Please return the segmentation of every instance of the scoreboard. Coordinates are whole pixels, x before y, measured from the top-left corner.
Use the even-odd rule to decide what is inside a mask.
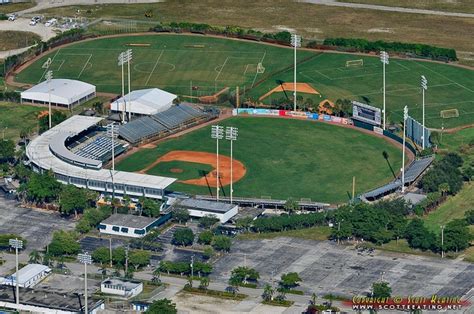
[[[353,109],[353,117],[351,118],[358,120],[378,126],[382,125],[381,124],[381,109],[362,103],[356,101],[352,101]]]

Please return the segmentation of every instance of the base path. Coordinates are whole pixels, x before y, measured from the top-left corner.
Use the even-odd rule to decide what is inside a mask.
[[[217,187],[217,159],[216,154],[206,152],[184,151],[171,151],[158,159],[154,162],[138,172],[141,173],[145,173],[161,162],[178,161],[199,163],[211,165],[214,168],[211,172],[201,178],[178,181],[178,182],[195,185]],[[231,181],[230,169],[232,160],[229,156],[219,155],[219,177],[220,185],[223,186],[229,185]],[[239,161],[234,159],[233,162],[233,182],[237,182],[246,175],[246,167]]]
[[[260,97],[259,96],[259,100],[262,100],[267,97],[273,93],[277,92],[290,91],[294,91],[294,83],[284,83],[280,85],[279,85],[265,94]],[[320,93],[309,84],[307,83],[296,83],[296,91],[302,93],[315,94],[319,94],[320,96]]]

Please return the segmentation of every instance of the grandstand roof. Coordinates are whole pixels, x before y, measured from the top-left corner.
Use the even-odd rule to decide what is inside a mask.
[[[112,171],[108,169],[101,169],[97,170],[80,167],[67,162],[60,159],[53,154],[50,149],[50,143],[57,138],[58,134],[68,134],[71,136],[76,135],[100,122],[102,118],[82,116],[75,115],[42,134],[30,142],[26,149],[26,153],[30,161],[34,162],[38,166],[44,169],[51,169],[56,173],[66,176],[71,176],[82,179],[112,182]],[[117,184],[128,184],[155,189],[164,189],[175,181],[175,178],[164,177],[119,171],[114,171],[114,182]]]
[[[25,91],[21,92],[21,98],[41,102],[49,102],[49,88],[51,91],[51,102],[59,104],[70,105],[87,96],[88,96],[96,91],[96,87],[91,84],[76,80],[64,79],[52,79],[49,84],[45,81],[38,84]]]
[[[128,113],[130,109],[132,113],[146,115],[152,115],[164,111],[168,109],[172,106],[173,101],[178,96],[157,88],[148,89],[136,90],[122,97],[111,103],[111,110],[116,111],[123,111],[125,102],[127,102],[126,108]],[[130,106],[128,103],[130,100]]]

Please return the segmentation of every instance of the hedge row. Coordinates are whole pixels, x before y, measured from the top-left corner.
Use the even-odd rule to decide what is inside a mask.
[[[312,226],[321,225],[326,221],[326,213],[309,213],[311,214],[287,215],[275,216],[271,217],[257,218],[253,223],[252,230],[258,232],[271,232],[312,227]]]
[[[0,91],[0,100],[4,101],[15,102],[19,102],[21,97],[20,98],[20,93],[13,91]]]
[[[324,40],[323,46],[340,47],[352,49],[355,51],[364,52],[373,52],[384,51],[398,53],[403,53],[419,57],[428,58],[445,61],[458,61],[455,49],[443,48],[422,44],[405,43],[397,42],[388,42],[380,40],[376,41],[371,41],[364,39],[340,38],[328,38]],[[317,46],[313,41],[309,46]]]

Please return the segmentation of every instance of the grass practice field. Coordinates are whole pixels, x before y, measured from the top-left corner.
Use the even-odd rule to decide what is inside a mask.
[[[45,110],[45,108],[38,107],[34,106],[26,106],[15,103],[11,103],[5,102],[0,101],[0,130],[2,138],[3,136],[3,131],[6,139],[18,140],[20,137],[20,132],[24,130],[30,133],[37,130],[38,121],[37,117],[40,112]]]
[[[125,49],[133,48],[134,58],[131,67],[132,89],[158,87],[182,95],[199,96],[213,94],[225,87],[233,88],[237,86],[250,88],[241,98],[251,97],[256,99],[275,87],[278,80],[293,82],[293,51],[289,49],[256,43],[199,36],[168,35],[151,35],[108,38],[78,43],[59,49],[45,56],[18,74],[16,79],[21,82],[35,84],[43,80],[45,71],[41,66],[48,58],[52,59],[51,69],[56,77],[78,79],[97,85],[98,91],[119,93],[122,74],[117,64],[117,55]],[[398,123],[404,105],[408,105],[412,116],[417,119],[421,119],[421,104],[420,75],[425,75],[430,83],[426,96],[426,124],[432,128],[448,128],[472,123],[474,119],[474,71],[437,63],[392,59],[387,68],[387,104],[388,118]],[[300,51],[297,80],[311,85],[322,94],[323,99],[327,98],[333,101],[344,98],[366,102],[380,107],[382,102],[382,68],[378,57],[364,57],[347,54]],[[440,110],[458,109],[459,117],[446,119],[440,118]],[[364,65],[360,67],[345,67],[347,60],[364,59]],[[257,73],[256,69],[260,61],[265,68],[265,73]],[[283,93],[276,93],[264,100],[269,103],[273,97],[284,97]],[[133,44],[151,44],[146,47],[127,46]]]
[[[352,177],[356,175],[356,193],[360,193],[376,187],[393,179],[390,168],[382,153],[386,151],[389,155],[389,162],[393,169],[401,169],[401,150],[382,139],[355,130],[322,123],[288,119],[238,117],[225,120],[220,125],[239,127],[239,137],[234,146],[234,159],[243,163],[247,170],[246,175],[234,185],[235,196],[253,197],[270,196],[276,199],[284,199],[291,197],[296,199],[307,198],[317,201],[334,203],[348,200],[352,184]],[[116,167],[125,171],[138,171],[153,163],[156,159],[173,150],[201,151],[215,153],[216,141],[210,138],[210,127],[206,127],[176,139],[172,139],[161,143],[155,148],[141,150],[121,161]],[[189,193],[204,194],[215,193],[215,189],[180,183],[175,183],[170,189]],[[183,169],[183,163],[176,165],[158,165],[147,172],[151,174],[167,176],[171,175],[168,169],[178,167]],[[223,140],[220,144],[220,154],[230,156],[230,144]],[[227,196],[230,188],[226,186],[223,192]]]

